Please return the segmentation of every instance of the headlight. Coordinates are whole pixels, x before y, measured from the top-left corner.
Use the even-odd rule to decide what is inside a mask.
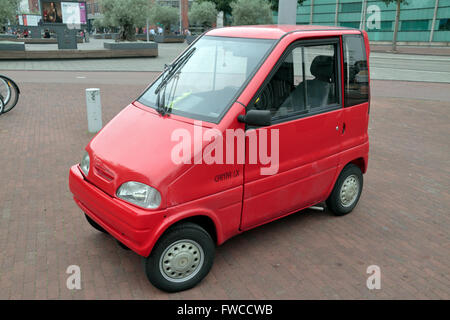
[[[81,169],[86,177],[87,176],[88,176],[90,165],[90,158],[88,153],[86,151],[85,153],[80,164]]]
[[[117,196],[122,199],[126,201],[134,204],[141,207],[145,208],[154,209],[159,207],[161,202],[161,197],[160,193],[156,189],[142,183],[130,181],[125,183],[120,186],[117,192]]]

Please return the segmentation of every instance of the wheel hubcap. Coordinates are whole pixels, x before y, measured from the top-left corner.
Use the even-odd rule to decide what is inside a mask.
[[[180,240],[167,247],[163,254],[161,255],[160,264],[160,269],[163,277],[172,282],[181,282],[189,280],[197,274],[203,265],[204,259],[204,254],[200,245],[196,242],[192,240]]]
[[[355,202],[359,192],[359,180],[356,175],[350,175],[345,179],[340,191],[340,198],[341,202],[344,207],[348,207],[350,206]]]

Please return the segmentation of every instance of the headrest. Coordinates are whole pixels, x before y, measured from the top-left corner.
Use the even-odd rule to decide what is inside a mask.
[[[313,76],[318,79],[322,81],[330,82],[330,80],[332,77],[334,73],[334,60],[332,56],[328,56],[320,55],[314,58],[311,64],[310,71]]]

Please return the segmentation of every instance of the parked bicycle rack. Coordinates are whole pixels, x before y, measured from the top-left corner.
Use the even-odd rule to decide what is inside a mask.
[[[19,99],[20,90],[17,84],[11,79],[5,76],[0,75],[0,114],[9,112],[16,106]]]

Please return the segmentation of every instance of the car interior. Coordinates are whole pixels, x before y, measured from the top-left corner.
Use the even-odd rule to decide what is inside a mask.
[[[270,110],[273,119],[285,116],[308,113],[311,109],[323,107],[337,102],[335,73],[334,56],[322,55],[316,55],[312,60],[309,66],[309,71],[312,76],[306,76],[294,74],[294,69],[295,71],[292,51],[284,60],[277,71],[256,100],[253,107],[260,110]],[[308,67],[307,62],[303,65],[295,66],[304,70]],[[301,64],[300,60],[296,63]]]

